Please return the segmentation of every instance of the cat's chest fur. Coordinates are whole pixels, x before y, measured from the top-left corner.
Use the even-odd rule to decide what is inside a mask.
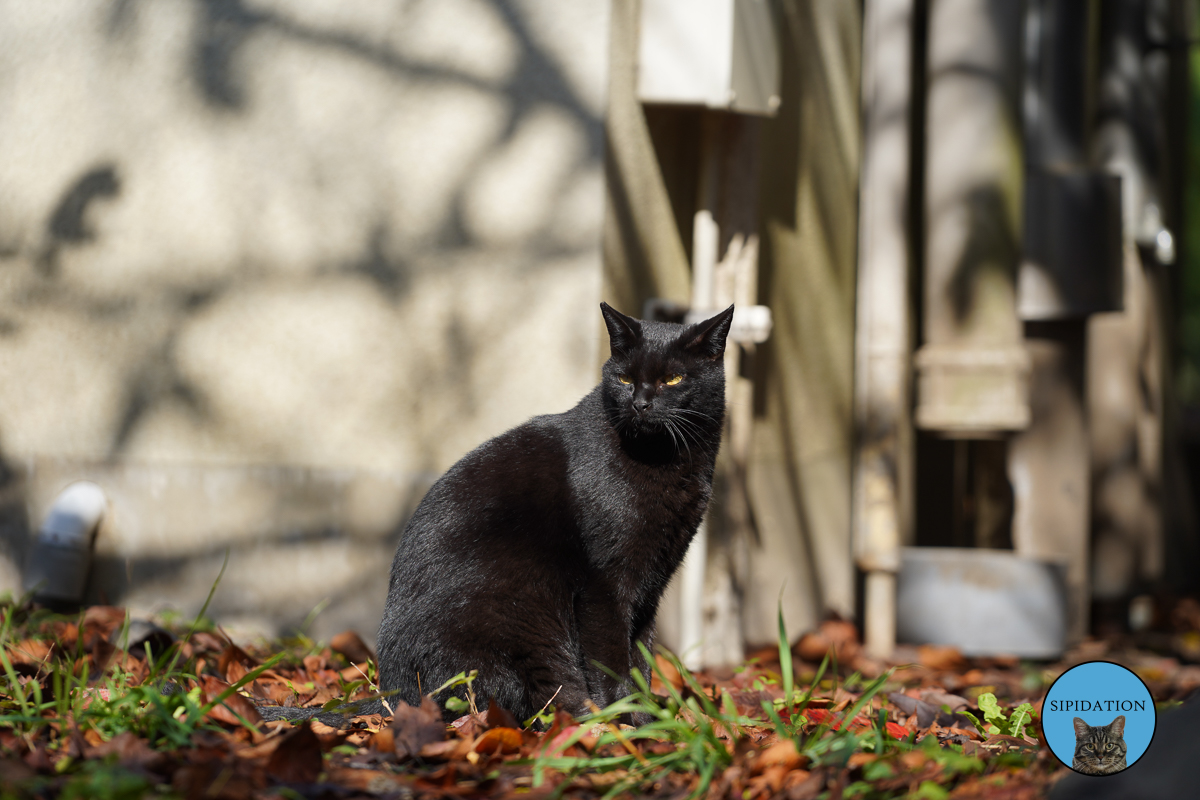
[[[670,458],[656,457],[662,454],[630,452],[613,441],[599,454],[590,448],[576,455],[571,471],[584,547],[595,574],[610,581],[621,592],[622,600],[636,605],[663,582],[655,578],[668,577],[684,555],[710,499],[716,452],[703,447],[674,454]]]

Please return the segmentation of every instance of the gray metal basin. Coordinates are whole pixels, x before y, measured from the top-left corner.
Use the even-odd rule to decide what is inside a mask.
[[[901,570],[898,577],[897,630],[899,642],[954,645],[966,655],[1013,655],[1026,658],[1049,659],[1059,656],[1066,647],[1067,599],[1064,564],[1021,557],[1010,551],[957,548],[902,547]]]

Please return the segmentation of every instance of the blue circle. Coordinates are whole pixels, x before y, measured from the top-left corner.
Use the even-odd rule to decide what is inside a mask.
[[[1091,726],[1107,726],[1122,714],[1125,718],[1124,733],[1127,766],[1131,766],[1144,752],[1153,738],[1157,717],[1153,700],[1147,687],[1137,675],[1123,666],[1109,662],[1093,661],[1075,666],[1060,675],[1047,693],[1042,710],[1042,731],[1047,743],[1056,757],[1066,766],[1072,767],[1076,743],[1074,718],[1078,717]]]

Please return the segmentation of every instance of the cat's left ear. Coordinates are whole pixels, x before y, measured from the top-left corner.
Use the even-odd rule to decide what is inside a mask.
[[[640,343],[642,336],[642,331],[640,321],[622,314],[611,307],[607,303],[601,302],[601,309],[610,338],[610,346],[613,355],[626,354]]]
[[[1126,719],[1124,715],[1119,715],[1108,727],[1111,734],[1122,738]]]
[[[703,355],[715,360],[723,355],[734,312],[734,305],[730,305],[727,309],[708,319],[691,325],[681,333],[680,340],[686,349],[700,355]]]

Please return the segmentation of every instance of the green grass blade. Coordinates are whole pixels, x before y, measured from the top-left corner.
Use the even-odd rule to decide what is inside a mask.
[[[778,643],[781,672],[786,708],[790,709],[793,701],[794,675],[790,642],[787,635],[784,618],[782,611],[782,592],[778,606]]]
[[[0,632],[0,663],[9,682],[10,689],[21,710],[21,715],[27,717],[33,717],[33,710],[23,686],[19,682],[15,669],[7,655],[6,645],[11,634],[11,611],[5,614]]]
[[[193,620],[190,629],[182,641],[186,641],[195,633],[209,606],[222,579],[228,565],[230,554],[230,549],[226,548],[222,565],[217,577],[214,581],[206,598],[199,612]],[[169,677],[173,673],[178,663],[183,648],[175,647],[174,652],[166,673]]]
[[[871,700],[882,689],[886,682],[893,675],[893,670],[889,670],[874,680],[865,688],[863,692],[847,714],[843,715],[843,720],[849,721],[853,720],[863,706]]]

